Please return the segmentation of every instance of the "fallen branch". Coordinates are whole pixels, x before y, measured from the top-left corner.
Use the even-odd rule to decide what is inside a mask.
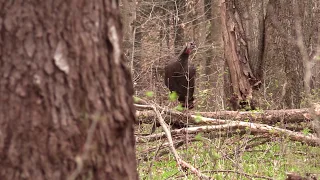
[[[284,110],[265,110],[260,112],[250,111],[241,112],[237,111],[228,111],[206,112],[197,112],[199,115],[211,118],[228,119],[237,120],[241,121],[250,120],[250,122],[260,122],[266,124],[273,124],[277,122],[290,123],[304,122],[308,122],[312,120],[312,117],[308,109],[288,109]]]
[[[252,178],[257,178],[262,179],[273,180],[273,178],[267,177],[265,176],[253,175],[246,173],[233,170],[213,170],[209,171],[205,171],[205,172],[216,173],[233,173],[241,175],[247,177],[251,179]]]
[[[190,171],[196,175],[201,179],[205,179],[207,180],[211,179],[211,178],[203,174],[197,169],[188,163],[183,160],[178,154],[174,146],[172,138],[171,133],[169,130],[167,125],[162,117],[160,112],[157,109],[155,105],[152,105],[152,107],[157,116],[158,120],[164,131],[164,136],[165,134],[167,138],[169,143],[169,146],[176,160],[176,161],[180,167],[182,167],[181,169],[185,168],[190,169]]]
[[[204,126],[192,127],[185,128],[173,130],[171,132],[172,135],[180,134],[179,135],[188,133],[189,134],[193,134],[201,132],[209,132],[225,130],[231,130],[235,131],[237,129],[250,131],[254,133],[266,133],[272,135],[278,136],[282,136],[282,135],[286,136],[291,140],[302,142],[306,143],[310,145],[320,146],[320,139],[313,135],[305,135],[301,133],[279,128],[278,127],[274,127],[267,125],[255,123],[245,122],[235,122],[235,121],[230,123],[221,125]],[[157,133],[159,134],[155,134],[148,136],[147,136],[143,138],[147,140],[150,139],[156,139],[161,138],[165,136],[165,133]],[[139,141],[139,137],[135,140]]]

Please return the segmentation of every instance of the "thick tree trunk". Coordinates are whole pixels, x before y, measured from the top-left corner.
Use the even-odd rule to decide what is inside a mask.
[[[118,6],[114,1],[85,1],[81,0],[73,1],[17,1],[13,2],[1,0],[0,5],[0,35],[0,125],[0,179],[64,179],[68,177],[72,179],[79,176],[83,179],[138,179],[134,147],[133,124],[135,119],[132,96],[133,92],[130,72],[125,68],[121,48],[122,40]]]
[[[224,55],[229,69],[231,80],[232,88],[235,98],[238,102],[245,101],[250,101],[252,98],[253,88],[260,86],[257,80],[253,74],[250,67],[249,61],[248,46],[247,39],[237,8],[234,8],[235,5],[230,1],[225,1],[221,3],[221,11],[222,29],[224,44]]]
[[[307,98],[312,88],[311,79],[315,74],[312,74],[312,55],[316,54],[319,44],[317,39],[319,36],[319,1],[312,1],[270,0],[268,6],[265,27],[265,47],[263,59],[264,63],[263,68],[265,71],[265,81],[269,88],[265,90],[266,94],[271,94],[276,104],[283,105],[276,108],[299,108],[302,106],[309,107],[308,102],[304,105],[301,103],[309,99],[303,99],[304,95]]]
[[[270,79],[272,86],[277,87],[281,84],[283,84],[281,96],[275,92],[275,99],[276,97],[282,101],[281,103],[284,108],[300,108],[301,97],[301,93],[303,89],[303,67],[301,59],[300,61],[301,56],[295,42],[295,32],[294,23],[295,19],[293,16],[293,6],[292,2],[287,0],[282,2],[277,0],[270,0],[268,5],[266,21],[266,33],[265,45],[264,64],[266,70],[268,66],[272,67],[272,73],[269,77],[266,73],[266,79],[268,79],[274,75],[276,76]],[[283,77],[285,78],[278,78]],[[277,81],[273,80],[276,79]]]
[[[253,0],[245,1],[239,0],[235,2],[235,6],[239,13],[240,18],[242,23],[247,43],[249,63],[253,73],[255,77],[261,78],[263,74],[262,71],[261,66],[263,51],[264,26],[264,7],[265,1],[257,0]]]

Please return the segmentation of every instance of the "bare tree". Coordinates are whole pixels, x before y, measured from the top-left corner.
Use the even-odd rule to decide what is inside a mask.
[[[121,27],[117,1],[108,0],[104,1],[52,1],[12,1],[0,0],[0,7],[1,14],[0,21],[0,95],[0,152],[1,157],[0,168],[0,179],[7,179],[71,179],[134,179],[138,179],[135,155],[135,142],[133,132],[133,126],[135,119],[132,95],[133,91],[130,73],[126,68],[124,64],[121,44],[122,40]]]

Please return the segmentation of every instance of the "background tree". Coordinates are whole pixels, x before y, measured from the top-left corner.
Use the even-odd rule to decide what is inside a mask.
[[[10,1],[0,0],[0,7],[1,14],[0,21],[0,95],[0,152],[1,157],[0,168],[0,179],[7,179],[70,179],[74,179],[79,176],[83,179],[138,179],[135,155],[135,144],[133,132],[133,126],[135,119],[132,95],[133,91],[130,72],[126,69],[123,58],[121,26],[117,1],[50,1]]]
[[[314,71],[311,72],[311,68],[307,68],[312,64],[313,68],[317,67],[320,65],[314,61],[315,54],[319,54],[319,40],[319,20],[320,16],[319,11],[319,1],[289,1],[282,1],[270,0],[267,7],[265,23],[265,45],[263,57],[263,64],[265,83],[266,85],[264,91],[267,92],[264,96],[269,102],[274,101],[279,105],[279,108],[294,108],[307,107],[302,103],[310,97],[305,95],[310,93],[311,83],[315,85],[311,88],[317,91],[320,86],[317,85],[315,78],[319,73]],[[304,80],[305,73],[310,73],[310,77],[309,80]],[[317,92],[313,92],[313,95],[319,96]],[[311,60],[313,62],[305,62]]]

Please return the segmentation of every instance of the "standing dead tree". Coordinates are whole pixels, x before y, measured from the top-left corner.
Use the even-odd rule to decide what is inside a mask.
[[[253,89],[258,88],[261,83],[254,75],[251,70],[249,62],[248,46],[245,32],[241,22],[239,14],[236,8],[234,8],[234,2],[226,0],[221,5],[221,15],[222,27],[224,46],[224,54],[229,70],[231,79],[233,94],[231,100],[234,101],[230,103],[234,104],[234,110],[242,108],[246,106],[251,106],[251,110],[255,108],[252,104]]]

